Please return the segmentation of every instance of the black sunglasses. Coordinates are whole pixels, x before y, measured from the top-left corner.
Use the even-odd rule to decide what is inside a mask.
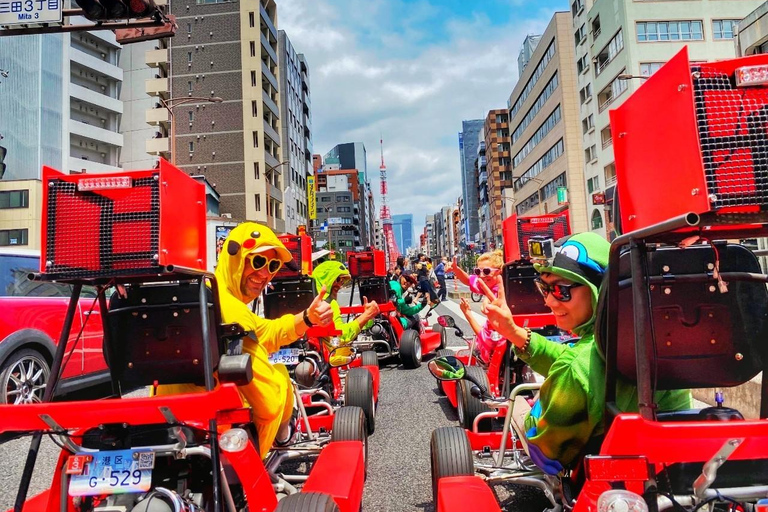
[[[544,298],[551,293],[555,299],[561,302],[566,302],[570,301],[572,297],[571,292],[572,288],[583,286],[581,283],[574,283],[569,285],[559,284],[549,284],[542,281],[538,277],[535,281],[538,290]]]

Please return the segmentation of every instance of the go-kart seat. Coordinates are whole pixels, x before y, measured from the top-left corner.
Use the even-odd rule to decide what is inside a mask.
[[[684,249],[676,247],[661,247],[647,253],[649,277],[663,277],[661,282],[655,281],[649,291],[651,312],[648,346],[652,347],[651,382],[655,382],[657,390],[728,387],[740,385],[755,377],[768,362],[766,351],[768,335],[768,291],[762,282],[733,279],[727,283],[728,292],[720,294],[716,281],[711,275],[716,253],[710,245],[695,245]],[[596,325],[596,339],[604,354],[612,346],[616,351],[616,369],[618,377],[634,383],[637,379],[633,306],[630,265],[630,254],[628,250],[620,256],[618,268],[609,268],[599,297]],[[742,245],[717,243],[721,272],[762,273],[755,255]],[[663,421],[726,420],[744,419],[735,409],[710,407],[702,410],[658,412],[657,419]],[[619,284],[617,317],[618,321],[617,339],[608,344],[608,284],[610,279],[618,279]]]
[[[370,301],[375,301],[379,304],[384,304],[390,300],[390,293],[389,284],[386,277],[369,277],[367,278],[359,278],[359,291],[360,297],[366,297]]]
[[[275,280],[271,282],[264,294],[264,310],[265,318],[271,319],[275,319],[287,314],[294,314],[308,308],[311,304],[317,294],[315,288],[314,279],[307,277]]]
[[[109,333],[108,339],[109,347],[107,361],[112,373],[124,392],[141,386],[190,383],[204,386],[205,375],[204,368],[203,333],[200,309],[198,284],[185,283],[150,285],[132,285],[126,288],[128,297],[120,297],[117,291],[111,296],[107,318]],[[212,293],[207,289],[209,320],[208,330],[211,347],[211,359],[213,369],[218,365],[222,349],[218,334],[221,317],[213,304]]]

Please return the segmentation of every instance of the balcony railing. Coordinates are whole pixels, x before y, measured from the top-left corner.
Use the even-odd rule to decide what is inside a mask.
[[[602,141],[602,148],[604,149],[611,145],[612,143],[612,137],[610,137]]]

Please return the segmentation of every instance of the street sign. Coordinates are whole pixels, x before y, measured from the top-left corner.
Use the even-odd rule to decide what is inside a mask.
[[[557,190],[557,200],[559,205],[568,203],[567,191],[567,188],[565,187],[558,187]]]
[[[0,0],[0,26],[5,25],[34,24],[43,23],[58,22],[62,22],[62,0]]]
[[[339,225],[343,224],[343,219],[341,218],[336,217],[332,218],[328,218],[327,221],[328,225]]]
[[[315,176],[308,176],[306,180],[307,182],[307,203],[309,219],[314,220],[317,218],[316,196],[315,183]]]

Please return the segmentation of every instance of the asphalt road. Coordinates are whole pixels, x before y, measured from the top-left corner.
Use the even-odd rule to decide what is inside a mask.
[[[437,395],[435,380],[429,373],[425,364],[414,370],[405,370],[393,360],[392,364],[382,364],[380,393],[375,433],[369,440],[369,474],[364,494],[364,510],[372,512],[433,511],[429,456],[429,443],[431,432],[438,427],[458,425],[456,413],[447,404],[447,399]],[[12,506],[29,444],[29,440],[20,440],[0,445],[0,512]],[[31,486],[31,496],[49,485],[59,449],[45,438]],[[467,333],[469,328],[455,304],[439,305],[433,314],[435,323],[437,314],[451,314]],[[460,346],[462,342],[450,331],[447,346]],[[347,300],[342,297],[340,302],[345,305]]]

